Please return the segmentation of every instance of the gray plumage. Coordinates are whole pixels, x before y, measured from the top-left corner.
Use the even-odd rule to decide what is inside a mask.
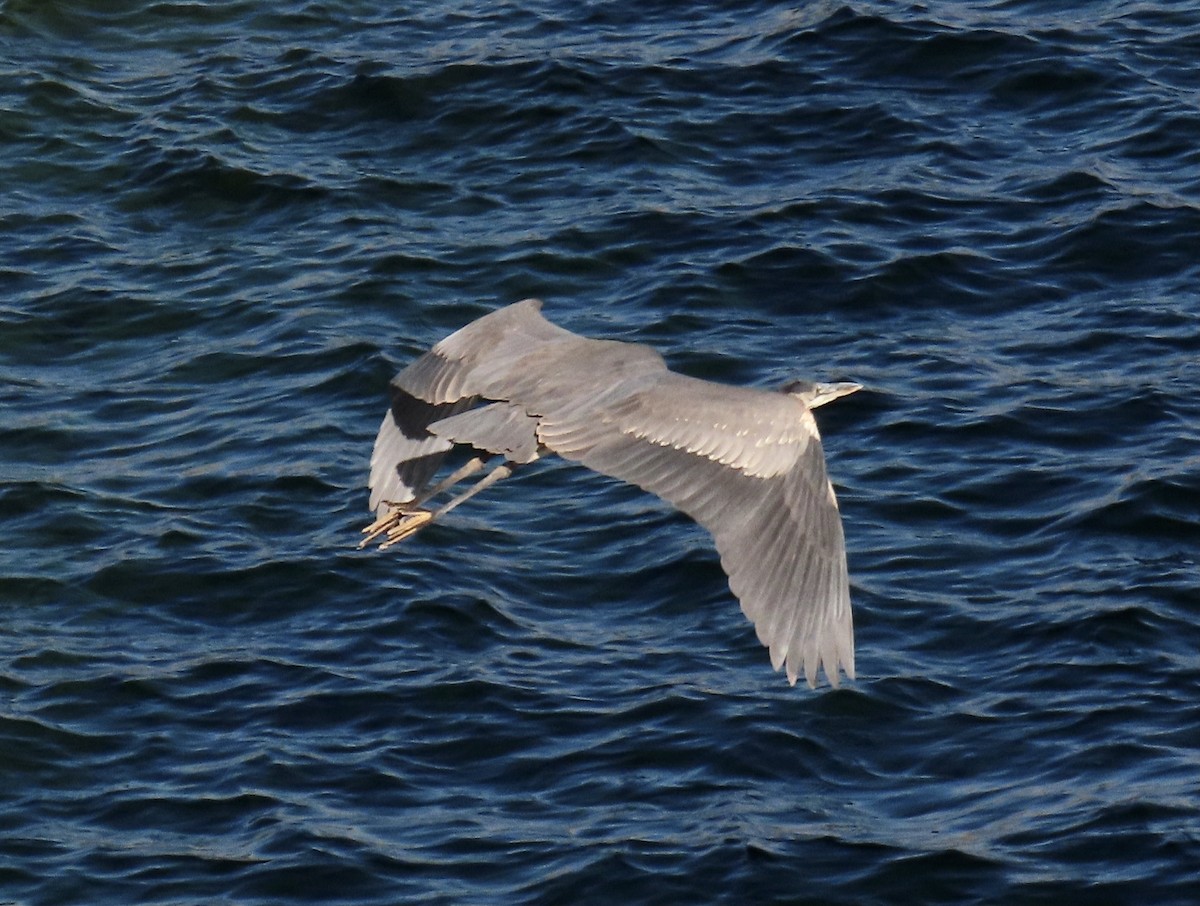
[[[854,678],[853,632],[842,524],[811,408],[858,389],[858,385],[797,382],[780,392],[718,384],[670,372],[659,354],[642,345],[580,337],[544,319],[537,300],[525,300],[483,316],[441,341],[391,381],[392,404],[380,428],[371,461],[370,504],[381,520],[401,521],[413,511],[403,505],[421,499],[447,452],[459,444],[504,457],[507,465],[531,462],[546,450],[654,493],[694,519],[711,533],[731,588],[777,668],[784,667],[792,684],[802,674],[815,686],[819,665],[836,687],[840,668]]]

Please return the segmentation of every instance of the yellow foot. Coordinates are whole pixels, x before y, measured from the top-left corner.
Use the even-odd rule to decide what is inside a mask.
[[[399,503],[385,502],[389,509],[386,513],[360,531],[366,536],[358,544],[358,549],[362,549],[379,536],[395,528],[402,520],[415,513],[423,512],[422,510],[414,509],[411,503]]]
[[[411,536],[431,521],[433,516],[429,510],[417,510],[412,512],[397,513],[395,523],[386,528],[387,539],[381,543],[380,548],[385,549]]]
[[[400,511],[392,509],[371,524],[361,530],[365,536],[358,545],[358,549],[363,549],[372,541],[395,525],[403,515]]]

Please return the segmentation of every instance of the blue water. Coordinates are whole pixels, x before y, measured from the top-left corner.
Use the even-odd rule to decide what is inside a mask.
[[[1197,903],[1200,817],[1200,4],[1010,0],[923,3],[456,2],[395,7],[347,0],[284,3],[15,0],[0,4],[0,896],[3,903]],[[836,691],[786,685],[737,608],[705,534],[654,499],[561,462],[539,463],[392,552],[357,552],[368,459],[391,374],[429,344],[487,310],[530,295],[573,331],[652,344],[680,371],[766,387],[794,377],[858,380],[869,388],[819,412],[848,538],[859,678]]]

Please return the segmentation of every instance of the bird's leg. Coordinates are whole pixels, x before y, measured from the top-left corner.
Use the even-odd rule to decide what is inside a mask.
[[[416,510],[428,501],[481,470],[492,455],[486,453],[479,456],[474,457],[452,473],[412,501],[398,505],[402,509]]]
[[[358,546],[360,550],[377,537],[395,527],[407,516],[420,512],[423,504],[460,482],[481,470],[492,454],[485,454],[473,458],[421,495],[410,501],[397,502],[385,501],[388,510],[371,524],[361,530],[365,536]]]
[[[422,528],[445,515],[472,497],[513,473],[515,465],[505,462],[496,466],[466,491],[452,499],[436,510],[420,510],[402,514],[396,523],[385,529],[388,538],[379,546],[383,549],[407,538]]]

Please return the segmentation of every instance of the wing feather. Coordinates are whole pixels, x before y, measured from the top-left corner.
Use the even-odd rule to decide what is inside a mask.
[[[699,452],[666,444],[662,433],[655,439],[625,430],[629,411],[593,413],[589,424],[554,424],[543,418],[539,425],[539,440],[551,450],[601,473],[627,481],[663,498],[707,529],[713,537],[732,590],[769,652],[776,670],[785,665],[790,683],[802,675],[814,686],[819,666],[836,686],[841,668],[853,678],[852,629],[840,515],[828,484],[819,437],[810,413],[800,406],[809,433],[801,453],[794,456],[791,470],[762,478]],[[569,444],[559,447],[556,438],[568,438]]]
[[[802,421],[807,409],[799,401],[785,394],[719,384],[665,371],[651,384],[638,389],[605,411],[604,418],[624,434],[662,446],[677,448],[763,478],[787,472],[812,436],[811,427]]]
[[[528,356],[540,346],[551,345],[577,336],[541,317],[539,300],[525,300],[490,313],[448,336],[397,374],[390,386],[392,405],[381,426],[372,452],[369,482],[371,509],[381,516],[386,501],[401,502],[412,500],[437,471],[454,441],[434,434],[428,430],[431,424],[464,411],[477,403],[480,369],[496,370]]]
[[[410,394],[431,403],[445,403],[471,396],[486,396],[491,399],[510,399],[507,395],[489,395],[483,391],[491,376],[508,374],[522,360],[534,352],[564,341],[577,341],[585,339],[548,321],[540,313],[541,301],[529,299],[496,310],[472,322],[440,341],[396,376],[392,382]]]
[[[527,414],[523,407],[504,402],[496,402],[469,410],[431,423],[428,430],[439,438],[454,444],[468,444],[477,449],[504,456],[509,462],[528,463],[538,458],[537,419]]]

